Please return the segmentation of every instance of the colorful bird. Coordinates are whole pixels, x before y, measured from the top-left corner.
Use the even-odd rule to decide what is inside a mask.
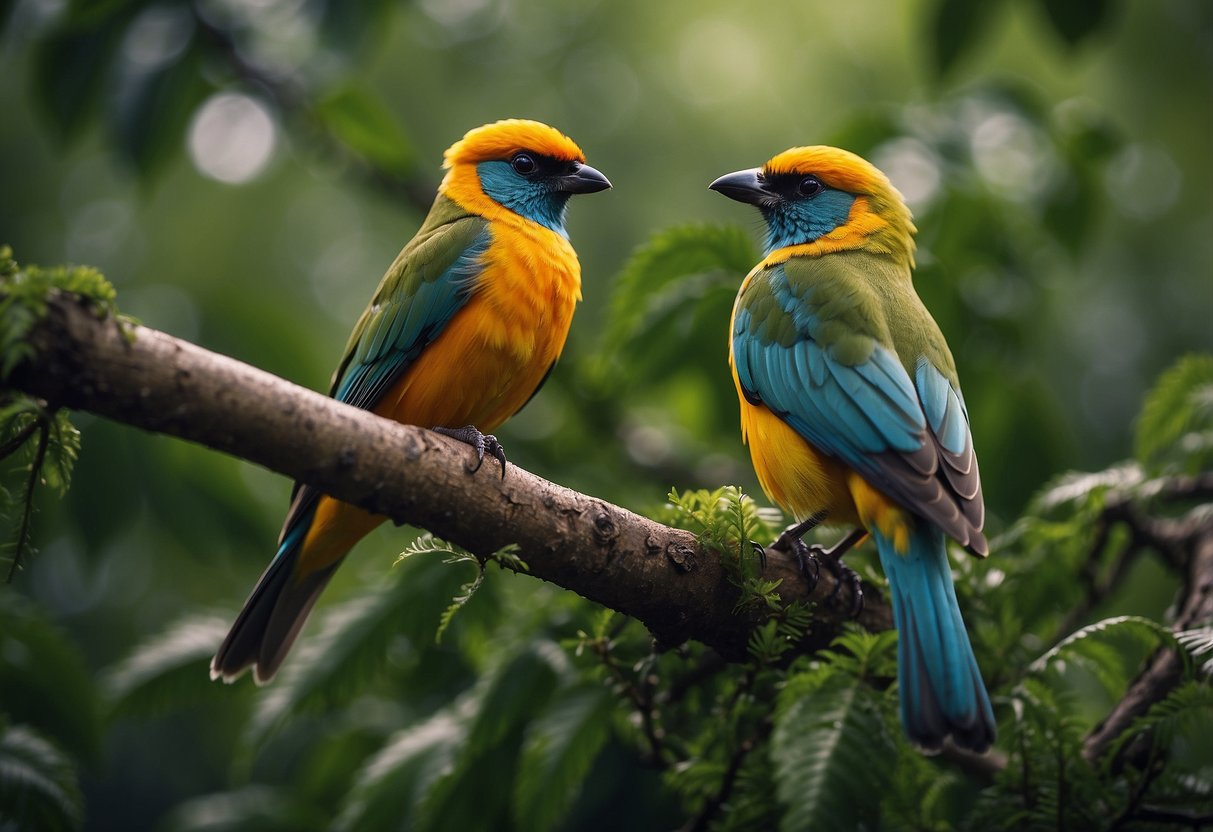
[[[331,384],[331,397],[400,422],[435,429],[473,445],[481,461],[486,450],[498,458],[505,475],[505,457],[491,432],[525,405],[544,382],[561,353],[581,290],[579,262],[563,225],[569,196],[609,189],[608,179],[588,164],[576,143],[558,131],[536,121],[504,120],[471,130],[444,153],[445,176],[424,224],[393,262],[353,331]],[[329,497],[302,483],[296,483],[275,557],[261,577],[211,663],[211,677],[232,681],[251,665],[258,684],[268,682],[278,670],[316,600],[352,546],[386,519]]]
[[[985,557],[984,506],[967,414],[952,356],[939,329],[912,286],[915,226],[901,196],[879,170],[858,156],[835,147],[797,147],[773,157],[763,168],[740,171],[719,178],[709,187],[733,199],[758,206],[767,224],[765,257],[744,280],[734,306],[730,334],[730,363],[741,406],[741,425],[760,483],[770,498],[801,521],[783,534],[774,547],[842,569],[837,558],[867,535],[873,536],[889,585],[897,630],[901,715],[908,737],[925,748],[936,749],[949,734],[957,746],[981,752],[996,738],[992,710],[957,603],[945,547],[949,536],[976,555]],[[831,550],[805,546],[800,536],[825,519],[858,527]]]

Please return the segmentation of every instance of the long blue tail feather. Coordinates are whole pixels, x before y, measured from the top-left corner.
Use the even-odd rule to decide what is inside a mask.
[[[957,602],[942,532],[932,524],[920,522],[911,534],[908,553],[898,553],[891,540],[872,530],[881,561],[889,582],[895,624],[899,634],[898,655],[900,699],[903,725],[911,740],[927,749],[937,749],[949,734],[957,746],[982,753],[994,742],[996,731],[992,709]]]

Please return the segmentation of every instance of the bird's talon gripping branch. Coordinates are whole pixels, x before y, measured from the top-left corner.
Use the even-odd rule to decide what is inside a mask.
[[[834,575],[836,580],[834,588],[826,600],[831,606],[835,605],[837,597],[844,582],[849,586],[852,592],[852,600],[850,614],[851,619],[857,618],[863,610],[863,593],[861,580],[857,572],[843,563],[840,558],[832,557],[829,552],[821,551],[822,558]]]
[[[433,427],[433,431],[469,445],[475,450],[477,458],[476,464],[466,470],[470,473],[474,473],[480,469],[487,453],[497,460],[501,467],[501,478],[505,477],[507,459],[503,447],[494,435],[484,434],[471,424],[458,428]]]
[[[800,541],[800,548],[794,554],[799,570],[809,584],[808,590],[810,594],[815,590],[820,578],[820,562],[812,548]],[[814,570],[810,573],[808,566],[811,562]]]

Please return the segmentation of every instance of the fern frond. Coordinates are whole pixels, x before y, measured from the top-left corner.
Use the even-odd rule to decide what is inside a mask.
[[[1194,473],[1199,470],[1207,470],[1213,458],[1213,354],[1192,354],[1184,357],[1163,374],[1147,396],[1138,421],[1135,442],[1137,459],[1154,470],[1170,469]]]
[[[777,796],[786,808],[779,828],[784,832],[803,830],[877,828],[879,819],[879,801],[872,798],[887,791],[895,757],[893,743],[886,731],[877,693],[860,679],[841,672],[820,669],[792,679],[782,693],[770,750],[775,771]]]
[[[79,829],[83,825],[84,806],[74,763],[50,741],[28,726],[0,726],[0,819],[14,823],[14,829],[35,829],[56,832]]]
[[[118,664],[103,672],[101,686],[114,714],[135,714],[142,716],[165,712],[189,704],[209,699],[222,689],[210,680],[208,672],[209,661],[230,625],[225,617],[214,615],[195,615],[179,620],[166,631],[138,646]]]
[[[1088,649],[1088,641],[1121,636],[1127,636],[1138,643],[1155,646],[1175,645],[1175,637],[1171,630],[1158,622],[1139,616],[1126,615],[1102,620],[1084,627],[1068,636],[1029,665],[1030,673],[1042,673],[1049,665],[1070,654],[1083,655],[1083,651]]]
[[[573,803],[610,732],[610,716],[617,705],[601,685],[582,685],[562,691],[551,707],[528,726],[519,763],[512,812],[518,828],[544,832],[556,827]]]

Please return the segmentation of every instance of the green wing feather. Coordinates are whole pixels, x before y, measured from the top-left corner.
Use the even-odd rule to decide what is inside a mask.
[[[364,409],[372,409],[390,387],[462,307],[474,288],[482,256],[491,239],[487,221],[462,209],[450,199],[439,195],[421,228],[392,263],[355,326],[331,382],[330,397]],[[297,482],[279,540],[282,544],[296,524],[309,518],[319,494]]]

